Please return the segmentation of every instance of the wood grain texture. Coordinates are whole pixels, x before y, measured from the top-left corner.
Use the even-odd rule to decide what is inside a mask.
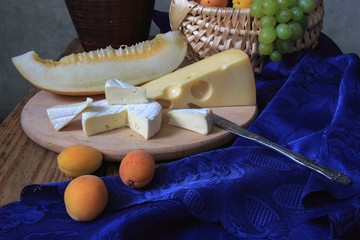
[[[25,104],[38,92],[38,89],[33,88],[19,103],[16,107],[0,125],[0,206],[19,200],[20,194],[23,188],[27,185],[69,180],[70,178],[60,172],[58,169],[56,161],[57,154],[42,147],[30,139],[24,132],[21,126],[20,119],[21,113]],[[58,58],[74,52],[79,52],[83,51],[79,40],[76,39],[70,43],[68,48]]]
[[[30,139],[27,136],[23,131],[20,122],[20,114],[24,105],[37,91],[36,89],[32,89],[24,98],[4,121],[0,126],[0,206],[13,201],[19,200],[19,195],[22,188],[29,184],[45,183],[51,181],[62,181],[69,178],[64,175],[57,169],[56,158],[56,154],[41,147]]]

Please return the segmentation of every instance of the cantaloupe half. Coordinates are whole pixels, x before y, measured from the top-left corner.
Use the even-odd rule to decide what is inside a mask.
[[[185,36],[179,31],[171,31],[167,33],[156,35],[154,39],[146,41],[130,46],[123,46],[118,49],[114,49],[110,47],[93,51],[76,54],[72,54],[64,57],[57,61],[45,59],[41,59],[37,53],[33,51],[28,52],[22,55],[12,58],[13,63],[22,76],[38,88],[59,94],[77,96],[101,94],[105,91],[105,82],[110,79],[119,79],[134,85],[138,85],[160,77],[174,70],[181,64],[185,57],[187,49],[187,42]]]

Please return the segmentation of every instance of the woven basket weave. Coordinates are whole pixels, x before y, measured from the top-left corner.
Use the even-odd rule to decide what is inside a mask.
[[[245,51],[249,56],[255,73],[259,73],[262,67],[269,58],[265,56],[260,56],[258,49],[258,35],[260,31],[259,20],[251,16],[249,8],[236,8],[227,7],[223,8],[209,7],[205,7],[194,1],[184,0],[172,0],[169,9],[170,22],[172,30],[180,29],[185,35],[189,43],[188,57],[192,60],[197,60],[205,58],[219,52],[230,49],[239,49]],[[297,51],[316,46],[318,42],[318,38],[322,29],[324,12],[323,0],[317,0],[317,6],[314,12],[308,14],[308,27],[304,33],[303,37],[295,42],[293,51]]]

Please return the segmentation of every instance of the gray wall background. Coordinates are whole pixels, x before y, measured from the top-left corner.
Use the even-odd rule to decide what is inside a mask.
[[[35,50],[42,58],[55,59],[77,35],[75,31],[63,0],[50,0],[46,1],[34,0],[0,0],[0,21],[1,25],[0,30],[0,121],[1,123],[23,97],[32,87],[17,71],[11,62],[11,57],[19,55],[31,50]],[[332,38],[345,53],[353,52],[360,55],[360,46],[359,42],[360,32],[359,21],[360,23],[359,4],[359,0],[348,0],[344,1],[332,0],[325,0],[325,15],[323,32]],[[167,11],[169,6],[170,0],[156,0],[155,8],[163,11]],[[155,34],[159,31],[153,23],[151,33]]]

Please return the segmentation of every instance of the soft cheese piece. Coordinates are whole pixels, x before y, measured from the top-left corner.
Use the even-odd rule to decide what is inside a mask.
[[[162,108],[160,104],[154,101],[148,103],[138,104],[114,105],[110,105],[104,100],[96,102],[90,107],[88,112],[83,113],[82,120],[83,131],[89,136],[114,129],[129,126],[134,131],[146,139],[152,138],[160,129],[162,117],[161,118]]]
[[[88,98],[87,97],[86,101],[78,103],[68,104],[59,105],[53,106],[47,109],[47,114],[54,128],[58,131],[60,130],[67,125],[74,119],[83,111],[92,104],[93,100],[94,99]]]
[[[244,105],[256,105],[256,90],[254,74],[248,55],[244,52],[240,50],[229,50],[215,54],[210,57],[206,58],[182,68],[141,86],[147,90],[147,97],[160,102],[164,107],[175,108],[188,108],[187,103],[191,102],[202,107],[231,106]]]
[[[211,131],[213,124],[212,117],[212,113],[211,109],[207,108],[200,109],[173,109],[168,112],[169,120],[168,124],[178,127],[190,130],[196,132],[200,134],[207,135]]]
[[[118,128],[125,127],[127,124],[127,112],[126,105],[111,105],[107,104],[106,100],[99,100],[101,101],[94,102],[92,106],[87,111],[82,114],[82,126],[83,130],[87,136],[91,136],[99,133],[111,130]]]
[[[160,104],[154,101],[144,104],[132,104],[128,105],[128,126],[134,131],[139,134],[146,139],[148,139],[155,135],[159,131],[161,127],[162,117],[162,108]]]
[[[146,96],[146,89],[138,87],[135,87],[135,86],[120,80],[114,79],[112,79],[105,82],[105,94],[108,104],[129,104],[146,103],[149,101],[148,100]]]

